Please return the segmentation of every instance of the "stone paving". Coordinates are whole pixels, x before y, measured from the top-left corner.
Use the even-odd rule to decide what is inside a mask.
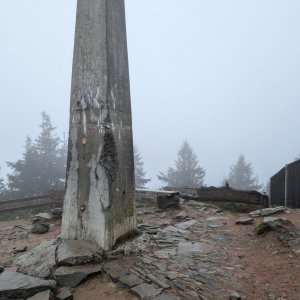
[[[158,210],[155,206],[145,205],[137,208],[139,235],[127,241],[109,253],[104,253],[104,260],[102,261],[103,253],[93,245],[77,241],[63,241],[56,239],[42,242],[38,247],[27,251],[25,244],[11,247],[11,256],[15,257],[14,268],[6,268],[0,279],[0,297],[5,294],[6,299],[15,299],[14,295],[19,291],[19,285],[25,286],[35,278],[54,279],[58,287],[48,286],[44,286],[44,281],[34,281],[34,289],[24,289],[24,299],[36,292],[41,291],[44,298],[45,289],[52,289],[58,299],[82,299],[76,295],[79,288],[81,295],[89,294],[89,290],[84,290],[85,283],[94,281],[98,288],[100,281],[96,278],[105,278],[121,292],[128,295],[123,299],[158,299],[162,300],[183,299],[266,299],[261,297],[251,298],[251,294],[266,295],[266,291],[277,300],[286,294],[275,287],[270,288],[266,285],[277,278],[271,276],[263,279],[255,275],[265,276],[265,271],[270,269],[277,254],[283,257],[284,264],[280,268],[285,267],[286,259],[291,260],[287,265],[297,267],[297,259],[299,255],[300,236],[299,225],[278,228],[270,238],[256,235],[254,229],[259,227],[265,220],[260,218],[253,225],[253,219],[245,216],[239,218],[229,213],[224,213],[219,209],[211,205],[191,201],[176,209]],[[14,226],[8,229],[15,234],[13,236],[23,236],[31,228]],[[112,292],[105,298],[105,294],[100,298],[96,295],[92,299],[112,299],[116,293]],[[259,258],[256,251],[261,251],[262,258],[258,268],[256,262]],[[5,285],[6,272],[10,272],[9,286]],[[53,295],[48,290],[47,299],[51,300]],[[257,287],[263,287],[263,292],[256,292]],[[291,277],[296,278],[297,270],[288,269],[295,272]],[[276,238],[283,247],[276,246]],[[267,252],[262,252],[261,244],[265,247]],[[21,278],[17,271],[26,274]],[[0,273],[5,268],[0,263]],[[278,222],[278,218],[271,217],[272,220]],[[260,284],[261,279],[266,286]],[[5,238],[11,238],[9,233]],[[271,270],[276,273],[276,268]],[[252,257],[250,251],[254,251]],[[292,296],[292,300],[298,299]]]
[[[238,289],[236,282],[232,282],[231,278],[227,271],[232,271],[234,267],[226,265],[226,244],[230,242],[231,238],[230,234],[226,228],[226,217],[216,216],[205,219],[190,219],[183,211],[174,218],[162,225],[152,224],[140,224],[139,229],[155,243],[156,247],[147,251],[143,251],[140,255],[132,257],[124,257],[108,263],[104,266],[104,270],[113,280],[118,282],[123,287],[127,288],[141,299],[228,299],[230,295],[229,291]],[[165,213],[156,212],[164,219]],[[151,214],[150,210],[146,213]]]

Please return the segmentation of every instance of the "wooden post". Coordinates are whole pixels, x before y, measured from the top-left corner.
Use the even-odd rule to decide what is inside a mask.
[[[288,165],[286,165],[285,168],[285,197],[284,199],[285,205],[287,208],[289,204],[288,201]]]

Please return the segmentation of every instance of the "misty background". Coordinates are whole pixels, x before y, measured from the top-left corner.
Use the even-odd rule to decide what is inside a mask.
[[[262,183],[266,183],[270,177],[300,153],[300,123],[299,119],[300,105],[300,2],[296,0],[254,0],[250,1],[232,0],[203,1],[199,0],[126,0],[127,29],[130,71],[134,142],[142,155],[147,176],[152,179],[147,187],[156,188],[162,186],[155,175],[173,165],[180,146],[185,139],[189,142],[206,172],[204,183],[208,185],[219,185],[229,171],[229,166],[235,163],[242,152]],[[68,133],[69,105],[76,8],[76,1],[0,0],[0,101],[1,105],[0,134],[1,140],[0,177],[4,177],[9,170],[5,161],[16,161],[23,154],[26,134],[34,138],[38,135],[42,111],[47,111],[59,134]]]

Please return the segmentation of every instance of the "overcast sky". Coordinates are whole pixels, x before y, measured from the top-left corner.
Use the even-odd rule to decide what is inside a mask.
[[[235,162],[242,152],[252,164],[255,172],[264,183],[276,172],[300,153],[300,0],[291,0],[126,0],[127,25],[132,101],[134,141],[144,158],[145,168],[149,177],[154,178],[149,187],[157,187],[161,184],[156,180],[156,174],[172,165],[177,156],[177,152],[184,139],[190,143],[207,173],[205,180],[206,185],[218,185],[228,172],[228,167]],[[8,170],[4,161],[14,161],[21,157],[26,135],[35,138],[39,131],[40,114],[44,109],[50,116],[59,133],[68,131],[68,119],[76,6],[76,0],[0,0],[0,98],[1,108],[0,129],[1,145],[0,156],[1,176],[5,175]]]

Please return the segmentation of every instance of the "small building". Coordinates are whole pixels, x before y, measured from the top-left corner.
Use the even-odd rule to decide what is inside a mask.
[[[287,165],[283,168],[270,179],[270,206],[285,206],[293,208],[300,208],[300,159],[296,161]]]

